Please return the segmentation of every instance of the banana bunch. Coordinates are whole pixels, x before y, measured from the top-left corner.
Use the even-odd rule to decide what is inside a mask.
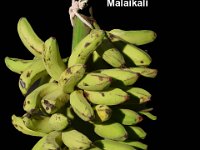
[[[138,125],[147,117],[153,120],[157,119],[151,112],[152,108],[148,108],[147,104],[151,99],[152,95],[147,90],[133,85],[141,78],[155,78],[157,74],[157,70],[150,67],[152,60],[148,53],[138,46],[146,44],[154,41],[156,37],[155,32],[148,30],[125,31],[120,29],[115,29],[108,31],[97,29],[92,29],[89,34],[82,39],[74,48],[70,56],[66,58],[62,58],[60,54],[58,43],[55,37],[50,37],[45,40],[39,38],[26,18],[23,17],[18,20],[17,29],[20,38],[25,47],[33,54],[33,60],[28,60],[19,58],[5,57],[5,65],[12,71],[19,74],[19,88],[24,97],[23,108],[25,113],[21,116],[12,115],[12,124],[16,129],[24,134],[32,136],[41,137],[31,150],[64,150],[68,149],[73,150],[114,150],[131,150],[142,149],[146,150],[148,146],[140,141],[146,137],[147,133]]]

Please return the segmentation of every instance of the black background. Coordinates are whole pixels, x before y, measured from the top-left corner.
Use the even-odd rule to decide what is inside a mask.
[[[22,0],[18,0],[16,4],[14,4],[7,2],[0,6],[4,8],[1,12],[1,26],[0,30],[2,40],[1,41],[0,53],[1,79],[3,97],[1,98],[0,121],[1,136],[4,140],[0,145],[4,145],[6,141],[11,141],[9,145],[6,145],[7,149],[11,149],[11,148],[28,150],[32,148],[39,138],[28,136],[17,131],[11,124],[11,114],[22,115],[24,112],[22,106],[24,99],[18,87],[18,81],[19,75],[16,74],[7,69],[4,63],[4,57],[7,56],[27,59],[31,59],[33,56],[28,52],[19,39],[16,28],[19,18],[23,16],[27,18],[38,35],[41,39],[45,40],[49,37],[52,36],[56,37],[60,47],[61,55],[64,57],[69,55],[71,46],[72,30],[68,14],[68,8],[70,7],[71,1],[67,0]],[[165,139],[170,135],[167,135],[166,128],[170,126],[170,124],[166,124],[166,115],[164,115],[166,108],[165,103],[168,99],[168,97],[163,95],[165,70],[164,62],[167,54],[167,48],[164,42],[164,38],[166,33],[166,22],[167,17],[164,13],[166,8],[164,3],[162,3],[157,0],[149,0],[149,8],[112,8],[106,7],[106,0],[94,0],[94,6],[93,6],[95,18],[101,27],[102,29],[109,30],[116,28],[127,30],[136,30],[145,29],[154,30],[157,34],[157,39],[152,43],[143,47],[147,49],[153,60],[151,67],[153,68],[157,68],[159,72],[156,79],[149,79],[142,82],[141,80],[141,85],[152,93],[153,97],[151,102],[154,108],[154,114],[158,116],[158,121],[145,121],[144,127],[148,134],[147,138],[145,141],[149,146],[149,150],[162,150],[163,148],[172,147]]]

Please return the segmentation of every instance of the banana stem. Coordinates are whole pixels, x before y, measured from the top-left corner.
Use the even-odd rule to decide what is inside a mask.
[[[72,19],[70,15],[70,18],[73,23],[72,22],[73,26],[73,30],[72,41],[72,45],[71,52],[73,52],[74,48],[84,37],[90,33],[91,29],[93,29],[92,23],[93,25],[93,20],[91,16],[91,15],[90,11],[91,12],[92,8],[91,6],[87,6],[80,10],[81,11],[82,11],[82,13],[80,12],[74,11],[72,10],[75,15]],[[89,10],[90,12],[88,14],[90,15],[83,14],[85,12]],[[70,11],[71,7],[69,10]]]

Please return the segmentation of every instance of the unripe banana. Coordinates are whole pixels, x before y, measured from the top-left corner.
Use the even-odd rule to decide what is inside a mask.
[[[104,150],[136,150],[135,148],[127,144],[117,141],[110,140],[106,139],[102,140],[98,140],[94,142],[95,145],[103,149]]]
[[[87,121],[93,120],[95,116],[94,115],[94,111],[93,109],[86,99],[83,94],[83,91],[79,90],[77,90],[73,91],[70,95],[70,103],[74,111],[82,120]]]
[[[49,121],[50,117],[49,116],[35,115],[31,115],[26,113],[22,118],[24,123],[26,127],[32,130],[45,133],[49,133],[53,131],[53,130],[49,125]]]
[[[141,104],[146,102],[150,100],[151,98],[151,94],[147,91],[144,89],[137,87],[131,87],[133,88],[129,88],[126,92],[131,96],[131,101],[137,101],[137,103]]]
[[[149,146],[139,141],[134,141],[126,140],[128,141],[124,141],[123,143],[127,144],[136,148],[143,149],[143,150],[147,150],[148,147]]]
[[[115,41],[119,41],[119,40],[136,45],[142,45],[152,42],[156,39],[157,36],[155,32],[151,30],[129,30],[127,31],[119,29],[114,29],[110,31],[109,32],[108,34],[110,38]]]
[[[46,75],[47,75],[47,73],[43,64],[42,65],[42,61],[39,59],[35,59],[33,63],[25,70],[23,72],[20,76],[19,81],[19,87],[23,95],[27,94],[27,93],[29,89],[35,82],[36,81],[42,77]]]
[[[35,143],[35,144],[31,150],[44,150],[43,145],[46,141],[46,138],[48,134],[44,136],[37,141],[37,143]]]
[[[101,124],[93,123],[94,125],[94,132],[101,137],[106,139],[110,139],[118,141],[123,141],[127,139],[128,138],[128,134],[126,130],[122,124],[116,122],[110,121],[102,123]]]
[[[60,76],[62,73],[66,68],[66,66],[62,59],[60,55],[59,48],[58,44],[55,38],[54,37],[50,37],[50,38],[46,40],[44,46],[44,50],[42,54],[42,57],[43,63],[48,73],[54,80],[58,81],[60,77]]]
[[[112,78],[104,74],[100,73],[87,73],[80,81],[77,85],[77,87],[84,90],[99,91],[103,90],[108,87],[110,86],[112,79]]]
[[[139,111],[140,114],[144,115],[148,118],[152,120],[157,120],[157,116],[156,116],[151,113],[147,111]]]
[[[147,134],[141,127],[135,126],[126,126],[126,129],[129,134],[129,139],[135,140],[144,139],[145,139]]]
[[[51,128],[56,131],[60,131],[66,128],[69,124],[69,119],[64,115],[60,113],[54,113],[49,119],[49,124],[50,128]]]
[[[32,27],[28,21],[25,17],[23,17],[19,19],[17,26],[17,30],[20,38],[25,47],[34,55],[37,57],[41,57],[41,55],[44,49],[43,44],[45,43],[37,36]]]
[[[41,106],[41,99],[47,94],[51,92],[52,92],[58,88],[58,85],[55,83],[47,83],[38,87],[34,90],[28,95],[26,97],[24,102],[23,107],[25,111],[31,114],[33,114],[39,111]]]
[[[62,133],[57,131],[54,131],[50,133],[46,136],[45,141],[43,144],[42,148],[45,150],[61,150],[61,147],[63,143],[62,140]]]
[[[92,146],[94,147],[87,149],[90,150],[103,150],[98,147],[96,147]]]
[[[119,108],[117,109],[113,109],[113,114],[112,116],[113,120],[117,121],[118,122],[123,124],[124,125],[133,125],[137,124],[143,120],[142,116],[140,115],[134,111],[129,109],[125,109]]]
[[[125,70],[123,69],[114,68],[112,69],[106,69],[98,70],[103,74],[105,74],[113,78],[114,80],[113,79],[112,84],[118,85],[121,84],[126,86],[134,84],[138,79],[139,78],[139,74],[134,72]]]
[[[69,105],[66,109],[66,114],[67,118],[70,118],[68,119],[73,120],[75,117],[75,113],[74,115],[73,108],[70,106]]]
[[[104,60],[110,65],[113,67],[123,67],[125,63],[124,57],[123,56],[114,46],[109,39],[105,37],[99,47],[97,47],[96,51],[103,59]]]
[[[47,135],[46,133],[32,130],[26,127],[23,121],[22,117],[19,117],[15,115],[12,115],[12,123],[13,125],[16,129],[24,134],[32,136],[44,137],[43,136]]]
[[[152,60],[148,53],[141,49],[131,44],[127,44],[123,42],[118,41],[120,42],[115,42],[113,43],[119,51],[121,51],[124,55],[123,54],[125,61],[126,59],[126,63],[127,67],[138,66],[149,66],[152,61]]]
[[[112,109],[106,105],[96,105],[94,108],[98,118],[99,118],[101,122],[104,122],[110,119],[112,113]]]
[[[68,67],[72,66],[76,64],[85,64],[89,57],[96,49],[101,43],[105,35],[104,31],[96,29],[93,29],[86,37],[82,39],[79,43],[74,49],[70,57],[69,58],[68,63]]]
[[[92,143],[88,137],[80,132],[74,129],[69,129],[67,130],[62,132],[62,140],[65,145],[70,149],[79,149],[84,150],[90,148]]]
[[[155,78],[157,75],[157,71],[158,73],[157,69],[155,69],[144,67],[129,67],[131,68],[127,68],[127,70],[130,70],[134,72],[138,73],[143,76],[146,77],[151,78]]]
[[[17,73],[18,74],[24,73],[22,72],[27,69],[33,62],[33,60],[26,60],[17,58],[5,57],[5,58],[4,60],[7,67],[9,69],[13,72]]]
[[[46,112],[49,114],[52,114],[56,112],[62,108],[69,100],[69,94],[64,93],[61,88],[56,89],[55,91],[51,91],[53,92],[47,94],[42,98],[41,103],[41,104]]]
[[[86,97],[90,102],[94,104],[111,105],[117,105],[122,103],[128,100],[129,99],[129,95],[124,91],[118,88],[111,88],[105,91],[92,91],[84,90],[84,93]]]
[[[58,82],[58,85],[62,87],[64,92],[66,93],[70,93],[75,90],[74,89],[74,88],[76,85],[84,75],[85,71],[86,70],[85,65],[79,64],[75,64],[77,65],[74,65],[68,68],[62,73]]]

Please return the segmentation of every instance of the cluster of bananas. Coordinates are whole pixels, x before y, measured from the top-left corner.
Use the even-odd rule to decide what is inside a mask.
[[[157,69],[148,68],[151,62],[151,57],[137,45],[147,44],[155,40],[156,36],[155,32],[148,30],[125,31],[118,29],[114,29],[110,31],[106,31],[98,29],[92,29],[90,33],[77,44],[69,57],[65,58],[61,57],[58,44],[55,38],[51,37],[44,41],[39,38],[26,18],[22,17],[18,22],[17,27],[19,36],[22,42],[25,46],[34,56],[33,60],[28,60],[16,58],[6,57],[5,62],[6,66],[13,72],[20,74],[19,81],[19,88],[25,98],[23,105],[25,113],[23,116],[12,115],[12,125],[19,131],[27,135],[42,137],[34,146],[32,150],[63,150],[67,149],[76,150],[83,150],[87,149],[92,150],[124,150],[147,149],[147,145],[140,141],[146,137],[146,132],[138,125],[143,119],[143,115],[155,121],[156,117],[151,112],[152,108],[148,108],[146,104],[151,98],[151,94],[143,88],[131,86],[141,77],[154,78],[157,74]]]

